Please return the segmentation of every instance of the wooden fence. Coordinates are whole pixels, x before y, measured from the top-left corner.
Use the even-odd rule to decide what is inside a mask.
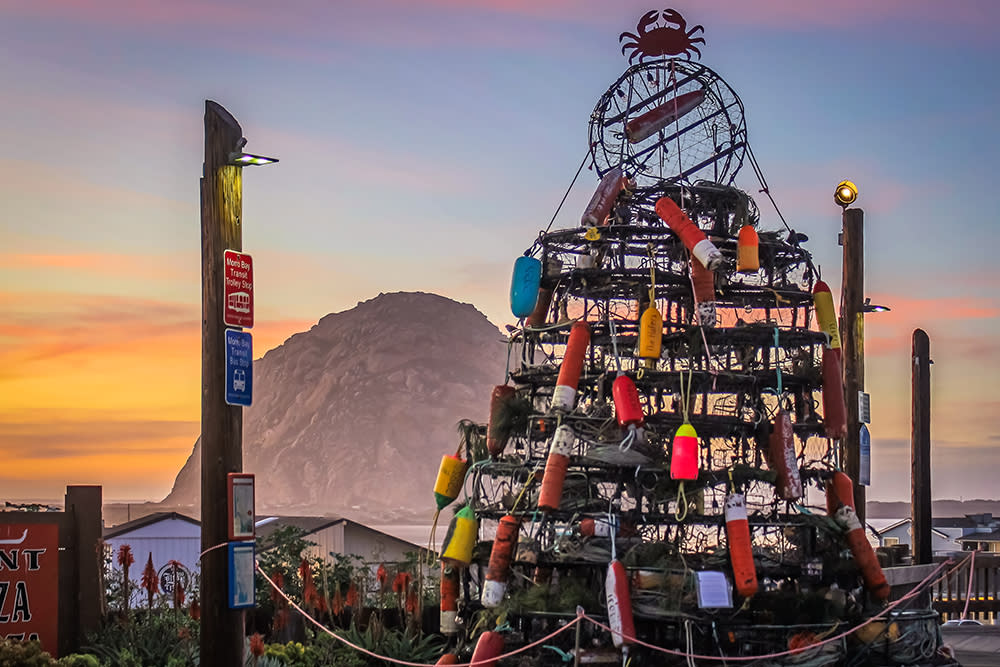
[[[968,562],[939,582],[932,588],[932,602],[934,609],[940,613],[943,620],[960,618],[963,612],[967,610],[966,617],[992,624],[1000,614],[1000,555],[986,555],[977,552],[972,563],[970,588],[970,570]],[[952,558],[957,563],[970,554],[963,554]],[[943,557],[935,557],[935,564],[948,559]]]

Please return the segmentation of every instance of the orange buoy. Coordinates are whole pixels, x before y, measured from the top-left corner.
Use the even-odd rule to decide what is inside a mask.
[[[550,307],[553,294],[553,290],[549,288],[539,287],[536,305],[533,311],[528,317],[526,321],[526,326],[534,328],[538,328],[542,327],[546,324],[548,312]]]
[[[777,476],[776,489],[777,495],[784,500],[794,500],[802,497],[803,489],[794,444],[794,435],[789,412],[779,408],[769,440],[769,450],[768,461]]]
[[[679,95],[628,121],[626,125],[626,134],[629,142],[633,144],[638,143],[651,136],[698,107],[705,100],[705,93],[704,88]]]
[[[610,562],[607,572],[605,586],[608,619],[614,645],[619,648],[634,643],[635,630],[628,578],[624,565],[616,559]]]
[[[510,515],[506,515],[500,520],[492,548],[485,581],[482,592],[482,602],[485,607],[495,607],[499,605],[505,593],[510,572],[510,567],[517,544],[520,520]]]
[[[487,430],[487,449],[493,459],[498,459],[505,447],[509,438],[510,430],[507,420],[502,419],[503,413],[514,400],[516,396],[516,391],[514,387],[506,384],[495,386],[491,393],[489,418]]]
[[[457,619],[459,588],[460,584],[458,568],[442,561],[441,567],[440,590],[440,630],[442,634],[451,635],[458,633]]]
[[[875,597],[881,600],[885,600],[889,598],[890,588],[873,549],[866,536],[854,509],[847,505],[843,505],[835,512],[835,518],[846,530],[845,540],[860,571],[866,588]]]
[[[547,511],[559,509],[569,459],[575,439],[575,433],[568,425],[564,424],[556,429],[550,448],[542,480],[538,503],[539,510]]]
[[[758,591],[758,585],[753,554],[744,494],[730,493],[725,500],[725,514],[727,541],[733,573],[734,584],[738,593],[744,597],[750,597]]]
[[[716,312],[715,278],[714,271],[707,269],[692,256],[689,267],[692,283],[697,316],[697,324],[701,326],[715,327],[717,321]]]
[[[605,174],[595,191],[581,218],[581,224],[586,227],[606,226],[614,202],[618,195],[628,184],[628,179],[624,177],[620,167],[614,167]]]
[[[757,233],[752,225],[743,225],[740,230],[737,241],[737,271],[743,273],[754,273],[758,271],[760,266],[759,257],[759,238]]]
[[[719,250],[677,204],[670,197],[662,197],[655,203],[655,210],[658,215],[681,240],[694,257],[707,269],[714,270],[723,260],[723,256]]]
[[[452,665],[459,664],[457,655],[450,653],[446,653],[434,664],[439,665]]]
[[[551,408],[565,412],[571,412],[576,402],[576,392],[582,371],[587,350],[590,343],[590,327],[586,321],[580,320],[573,324],[560,368],[556,385],[553,390]]]
[[[853,489],[853,483],[849,476],[845,473],[837,470],[827,483],[826,488],[826,503],[828,516],[833,516],[841,504],[849,506],[856,511]]]
[[[487,631],[480,636],[477,643],[470,663],[478,663],[475,667],[496,667],[497,661],[492,659],[501,655],[503,651],[504,643],[503,637],[500,633],[492,631]]]

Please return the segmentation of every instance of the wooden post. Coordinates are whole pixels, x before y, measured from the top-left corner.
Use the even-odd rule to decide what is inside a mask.
[[[859,519],[864,526],[866,512],[866,488],[859,484],[860,474],[860,426],[858,394],[864,389],[864,355],[863,332],[864,272],[863,211],[859,209],[846,209],[843,214],[843,273],[841,317],[841,326],[847,432],[842,444],[842,451],[845,471],[854,483],[855,508]]]
[[[227,518],[227,473],[242,471],[242,408],[225,403],[225,326],[223,320],[223,256],[226,249],[242,250],[242,167],[230,165],[230,154],[241,149],[242,129],[230,113],[214,101],[206,101],[205,123],[205,154],[201,188],[202,269],[202,313],[201,530],[202,551],[210,550],[201,557],[201,603],[200,664],[218,666],[243,666],[243,613],[228,607],[228,573],[227,548],[214,548],[228,541]]]
[[[76,599],[65,604],[76,609],[75,627],[70,630],[76,634],[72,638],[74,648],[85,645],[87,635],[96,633],[100,628],[103,617],[102,601],[104,592],[102,537],[102,487],[95,485],[67,486],[65,497],[65,511],[72,523],[73,541],[76,545],[74,566],[76,573]]]
[[[911,433],[911,506],[913,558],[914,564],[932,563],[932,533],[930,438],[930,370],[929,337],[922,329],[916,329],[912,334]]]

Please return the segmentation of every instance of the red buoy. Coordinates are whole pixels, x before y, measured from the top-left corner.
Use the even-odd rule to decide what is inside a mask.
[[[611,561],[608,568],[605,585],[608,618],[612,633],[613,644],[617,647],[634,643],[635,630],[628,578],[624,565],[616,559]]]
[[[779,409],[769,438],[768,463],[777,475],[776,490],[778,496],[784,500],[794,500],[800,498],[804,492],[795,451],[792,425],[789,413],[783,409]]]
[[[692,425],[684,423],[677,430],[672,440],[670,470],[671,479],[678,480],[694,480],[698,478],[699,449],[698,436]]]
[[[697,316],[696,325],[714,327],[717,321],[716,308],[715,279],[714,271],[705,268],[696,258],[692,257],[689,265],[693,289],[694,299]]]
[[[442,634],[449,635],[458,633],[457,617],[459,589],[460,585],[459,576],[459,568],[451,564],[442,562],[440,584],[440,630]],[[438,664],[452,664],[439,662]]]
[[[606,224],[615,200],[620,192],[628,185],[628,179],[624,177],[620,167],[614,167],[607,172],[600,182],[582,216],[581,225],[588,227],[602,226]]]
[[[626,374],[620,374],[613,383],[612,390],[616,416],[619,426],[628,431],[620,446],[624,449],[628,449],[635,441],[644,441],[645,437],[643,430],[644,416],[637,389],[633,381]]]
[[[844,397],[841,354],[840,349],[824,346],[822,356],[822,397],[824,428],[827,437],[838,439],[845,437],[847,429],[846,409]]]
[[[634,144],[642,141],[697,108],[705,99],[704,89],[700,89],[679,95],[628,121],[626,125],[626,134],[630,143]]]
[[[470,662],[475,663],[480,663],[475,667],[496,667],[498,661],[490,659],[501,655],[504,647],[504,641],[503,637],[499,632],[487,631],[480,636],[477,642],[472,658]]]

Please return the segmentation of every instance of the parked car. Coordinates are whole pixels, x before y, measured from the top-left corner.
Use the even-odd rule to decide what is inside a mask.
[[[951,619],[942,624],[942,627],[959,627],[980,626],[984,625],[980,621],[971,619]]]

